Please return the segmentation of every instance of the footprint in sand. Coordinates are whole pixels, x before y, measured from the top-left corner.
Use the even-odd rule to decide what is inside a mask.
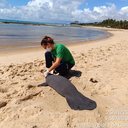
[[[20,83],[18,82],[15,82],[11,83],[11,85],[14,85]]]
[[[7,80],[0,80],[0,85],[4,84],[6,81]]]
[[[34,126],[31,127],[33,128],[38,128],[36,125]]]
[[[6,93],[7,91],[7,89],[5,88],[1,88],[0,86],[0,93]]]
[[[5,107],[7,104],[7,102],[1,102],[0,100],[0,108]]]
[[[40,91],[32,93],[28,95],[23,97],[23,98],[17,100],[18,105],[20,102],[29,100],[36,96],[40,94],[43,90],[40,90]]]
[[[4,73],[4,71],[2,70],[0,70],[0,74],[3,75]]]

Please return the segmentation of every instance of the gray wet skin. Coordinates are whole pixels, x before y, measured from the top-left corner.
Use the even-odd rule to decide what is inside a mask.
[[[78,91],[74,85],[66,78],[62,76],[56,75],[48,75],[46,78],[46,83],[51,87],[58,93],[64,97],[65,97],[68,103],[71,108],[71,109],[78,110],[91,110],[95,109],[97,105],[96,106],[96,102],[86,97]]]

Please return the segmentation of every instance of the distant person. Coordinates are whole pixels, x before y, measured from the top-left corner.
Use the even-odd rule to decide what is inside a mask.
[[[45,49],[46,49],[45,55],[46,67],[47,69],[48,67],[47,71],[44,72],[44,76],[47,77],[48,73],[50,73],[52,70],[54,74],[59,73],[59,75],[66,76],[69,72],[69,71],[75,64],[74,58],[73,57],[71,53],[68,48],[64,45],[63,44],[59,44],[55,43],[53,39],[50,37],[46,36],[42,39],[41,44],[41,46]]]

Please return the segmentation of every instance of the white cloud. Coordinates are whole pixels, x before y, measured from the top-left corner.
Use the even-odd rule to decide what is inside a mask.
[[[45,6],[49,8],[53,6],[53,4],[51,0],[31,0],[33,1],[29,1],[27,5],[27,7],[32,7],[32,8],[34,7],[39,8],[43,8],[41,7]]]
[[[122,18],[124,20],[128,20],[128,6],[124,7],[121,8],[119,13],[122,17],[120,19]]]
[[[2,8],[6,7],[7,1],[5,0],[0,0],[0,8]]]
[[[121,14],[128,16],[128,6],[124,7],[122,7],[120,11],[120,15]]]
[[[124,7],[123,7],[119,10],[118,11],[115,5],[116,4],[112,4],[96,7],[95,6],[92,10],[88,8],[80,9],[80,6],[84,0],[33,0],[29,1],[26,5],[19,7],[12,7],[6,3],[8,1],[4,0],[0,0],[2,1],[0,4],[0,18],[16,19],[25,20],[42,21],[47,22],[47,21],[51,22],[60,21],[72,21],[77,20],[81,22],[88,22],[99,21],[103,20],[107,18],[124,19],[128,20],[128,6]]]
[[[113,4],[106,6],[94,7],[93,11],[92,9],[92,14],[95,15],[95,19],[97,20],[100,19],[98,20],[103,20],[109,18],[117,18],[117,16],[116,16],[118,11],[116,10],[116,6]]]

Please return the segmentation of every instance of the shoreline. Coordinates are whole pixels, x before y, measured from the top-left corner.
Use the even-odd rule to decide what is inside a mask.
[[[32,52],[36,52],[37,51],[38,53],[38,49],[40,51],[44,50],[40,47],[42,46],[36,45],[38,46],[34,45],[36,46],[27,46],[27,48],[24,47],[26,46],[22,47],[15,47],[15,49],[7,49],[9,50],[5,49],[5,51],[3,50],[1,50],[0,57],[2,56],[11,55],[18,54],[22,54],[24,52],[28,53]],[[80,40],[79,44],[77,39],[77,41],[73,41],[71,42],[70,40],[70,43],[66,43],[63,45],[67,45],[65,46],[70,47],[80,45],[94,43],[100,40],[104,40],[112,36],[113,36],[113,34],[109,32],[105,29],[98,28],[94,27],[86,27],[88,28],[92,28],[97,30],[99,30],[97,29],[102,30],[107,32],[106,35],[105,35],[101,37],[95,38],[97,39],[83,40],[84,41]],[[67,42],[69,42],[68,40]],[[60,41],[59,43],[61,43]],[[63,44],[63,41],[62,42]]]
[[[20,64],[33,61],[37,59],[38,60],[44,60],[44,51],[45,51],[41,46],[36,48],[35,47],[33,48],[20,49],[13,51],[10,52],[10,51],[2,53],[0,53],[0,66],[5,65],[13,64],[17,63]],[[108,36],[107,34],[106,38],[102,38],[95,40],[85,42],[75,43],[65,44],[70,50],[71,52],[75,50],[76,51],[81,52],[86,50],[87,51],[92,48],[94,48],[102,46],[109,45],[109,42],[111,45],[111,41],[114,42],[111,40],[114,40],[118,42],[119,42],[118,40],[123,37],[119,37],[124,35],[123,34],[123,32],[125,33],[128,31],[124,29],[105,28],[103,27],[90,27],[90,28],[103,30],[108,32]],[[81,51],[79,50],[80,48],[81,50]],[[118,37],[119,39],[117,39]],[[121,35],[120,34],[121,32]]]

